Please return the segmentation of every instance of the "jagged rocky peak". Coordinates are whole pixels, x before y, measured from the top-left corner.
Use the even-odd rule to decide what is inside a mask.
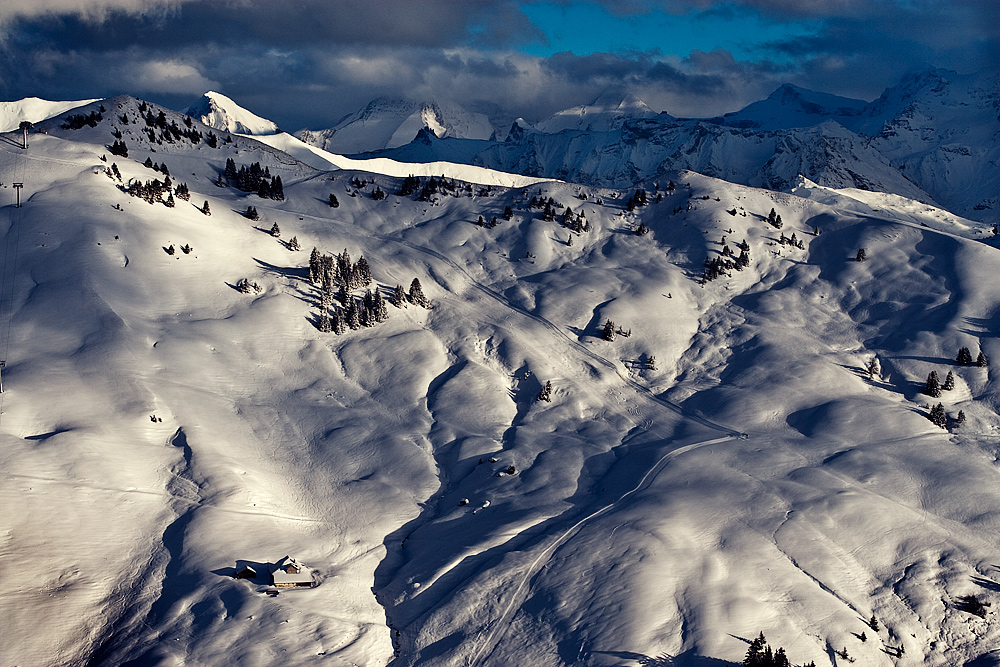
[[[240,106],[227,96],[213,91],[208,91],[194,104],[185,111],[186,114],[201,121],[208,126],[220,130],[242,134],[259,135],[268,135],[275,134],[280,131],[277,125],[273,122],[260,117]]]

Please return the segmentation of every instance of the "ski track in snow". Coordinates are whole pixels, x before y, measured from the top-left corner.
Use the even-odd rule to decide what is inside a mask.
[[[629,497],[646,489],[672,459],[696,449],[733,440],[737,435],[728,435],[721,437],[690,444],[665,453],[657,461],[643,476],[635,486],[615,500],[581,519],[561,534],[532,561],[511,595],[510,600],[499,618],[491,624],[485,637],[477,643],[478,647],[466,664],[472,667],[479,663],[484,656],[484,652],[489,649],[485,656],[488,657],[497,643],[503,638],[516,607],[524,600],[522,592],[532,579],[559,547],[566,543],[579,529],[589,522],[609,512],[617,505]],[[497,631],[502,632],[497,638]]]

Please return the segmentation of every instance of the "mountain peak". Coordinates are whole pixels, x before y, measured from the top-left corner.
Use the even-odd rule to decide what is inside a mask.
[[[640,99],[631,93],[604,93],[589,104],[578,106],[562,110],[535,125],[537,129],[546,133],[557,133],[565,130],[608,131],[616,129],[627,120],[657,116],[656,112]]]
[[[205,124],[216,129],[240,134],[259,135],[269,135],[279,132],[278,126],[271,121],[262,118],[245,109],[228,97],[215,91],[207,91],[199,100],[185,111],[187,115],[197,118]]]

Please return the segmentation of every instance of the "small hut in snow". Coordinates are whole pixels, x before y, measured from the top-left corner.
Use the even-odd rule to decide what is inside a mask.
[[[310,570],[289,555],[277,562],[272,572],[272,578],[274,586],[279,587],[311,587],[314,583]]]

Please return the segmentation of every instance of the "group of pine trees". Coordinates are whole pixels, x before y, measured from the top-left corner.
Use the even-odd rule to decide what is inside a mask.
[[[421,178],[411,174],[405,178],[397,194],[401,197],[406,197],[418,193],[417,200],[423,202],[432,202],[434,195],[440,195],[457,197],[466,196],[473,197],[473,190],[471,184],[455,180],[449,180],[443,175],[438,178],[432,176],[424,183]],[[492,188],[485,188],[481,187],[478,192],[479,196],[491,196],[493,192]]]
[[[773,207],[770,211],[767,219],[770,224],[777,229],[782,229],[783,223],[780,214],[776,213]]]
[[[767,642],[762,631],[757,638],[752,641],[742,664],[746,667],[791,667],[790,663],[782,646],[773,651]],[[811,662],[803,667],[815,667],[815,663]]]
[[[152,108],[143,100],[138,107],[139,116],[145,123],[143,130],[151,143],[174,143],[185,137],[194,145],[200,144],[205,137],[201,132],[193,127],[193,123],[190,117],[184,117],[185,128],[181,128],[175,121],[168,122],[165,112],[161,109],[158,113],[154,114]],[[206,142],[209,147],[218,148],[218,141],[214,133],[210,132]],[[130,124],[127,113],[119,118],[124,126]],[[231,143],[231,137],[227,136],[226,143]],[[134,123],[140,123],[137,118]]]
[[[924,394],[933,398],[939,398],[943,391],[949,391],[955,388],[955,379],[953,371],[949,371],[943,383],[941,381],[937,372],[932,370],[928,375],[923,392]],[[938,403],[932,407],[927,416],[930,421],[941,428],[948,428],[948,416],[942,403]],[[970,348],[966,347],[961,347],[956,358],[956,363],[960,365],[973,365]],[[978,367],[986,367],[989,361],[981,350],[974,364]],[[966,419],[964,411],[960,410],[954,421],[952,426],[960,426],[965,423]]]
[[[647,206],[649,202],[647,193],[645,189],[639,188],[635,192],[626,202],[626,209],[631,212],[637,207]],[[663,196],[661,196],[657,201],[661,201]]]
[[[261,167],[259,162],[252,163],[249,168],[243,164],[237,169],[235,162],[232,158],[227,158],[226,166],[216,182],[219,187],[228,185],[244,192],[253,192],[263,199],[270,199],[280,201],[284,200],[283,186],[280,176],[272,177],[268,167]]]
[[[779,238],[779,243],[782,245],[790,245],[799,249],[804,249],[804,244],[801,240],[797,238],[796,234],[793,232],[790,238],[785,236],[783,232],[782,232]]]
[[[124,141],[118,139],[111,144],[108,148],[109,152],[114,155],[127,158],[128,156],[128,150],[127,146]]]
[[[86,115],[81,113],[68,115],[61,126],[63,129],[78,130],[85,126],[94,127],[103,120],[102,112],[92,111]],[[105,108],[101,105],[101,111]]]
[[[166,176],[170,176],[169,169],[165,163],[161,164],[153,162],[151,158],[148,156],[146,160],[143,164],[145,167],[161,173]]]
[[[388,310],[379,288],[367,289],[365,295],[358,300],[351,292],[368,287],[372,282],[370,267],[364,256],[353,262],[347,249],[337,256],[321,253],[314,247],[309,260],[309,281],[320,286],[320,309],[318,324],[320,331],[341,334],[347,330],[373,326],[389,318]],[[429,303],[424,295],[419,280],[414,277],[408,294],[398,284],[389,302],[399,308],[409,303],[429,308]],[[340,307],[333,307],[334,300],[339,301]]]

